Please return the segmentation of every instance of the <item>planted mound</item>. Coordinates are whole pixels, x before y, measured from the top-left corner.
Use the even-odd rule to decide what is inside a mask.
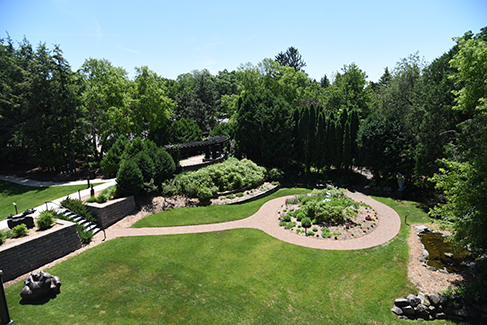
[[[164,194],[170,195],[175,194],[185,195],[191,197],[196,197],[202,200],[206,200],[220,192],[255,186],[264,181],[265,175],[265,168],[257,165],[251,161],[246,159],[239,160],[235,158],[231,158],[224,162],[203,168],[197,171],[189,172],[180,174],[173,179],[165,183],[164,188]]]
[[[370,232],[376,228],[378,220],[377,214],[368,206],[357,202],[346,196],[345,190],[328,185],[326,189],[322,190],[315,190],[308,196],[302,196],[287,200],[285,207],[279,211],[280,226],[290,230],[299,234],[303,233],[309,236],[313,236],[326,238],[345,239],[357,237]]]

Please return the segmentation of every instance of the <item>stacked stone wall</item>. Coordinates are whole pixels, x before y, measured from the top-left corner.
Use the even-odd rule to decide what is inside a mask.
[[[68,254],[80,248],[82,244],[76,229],[76,224],[68,221],[60,220],[55,221],[59,226],[41,232],[34,236],[28,236],[17,241],[10,245],[4,247],[0,246],[0,268],[3,272],[3,277],[4,281],[9,281],[23,274],[27,273]]]
[[[110,226],[123,218],[127,215],[131,213],[135,208],[135,202],[133,196],[129,196],[127,197],[121,198],[108,201],[104,203],[88,203],[87,206],[90,211],[97,217],[98,221],[97,220],[98,225],[104,229]]]

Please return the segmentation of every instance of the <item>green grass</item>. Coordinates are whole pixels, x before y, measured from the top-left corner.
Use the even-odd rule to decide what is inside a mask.
[[[22,185],[5,181],[0,181],[0,220],[4,219],[11,214],[15,214],[15,208],[13,204],[15,201],[19,213],[24,211],[41,205],[48,201],[56,199],[76,192],[80,189],[86,189],[87,185],[55,186],[57,187],[34,187]]]
[[[22,281],[5,289],[11,317],[15,324],[409,324],[411,321],[399,321],[390,311],[395,299],[418,291],[407,277],[408,253],[407,238],[410,229],[403,222],[399,235],[385,244],[371,249],[352,251],[331,251],[306,248],[282,242],[256,229],[239,229],[210,233],[178,235],[118,238],[99,245],[47,270],[51,274],[59,276],[62,282],[61,293],[46,303],[35,305],[19,303]],[[429,221],[419,205],[413,202],[393,200],[379,197],[375,199],[397,208],[400,215],[410,212],[409,222]],[[457,324],[443,319],[430,324]]]
[[[266,197],[248,203],[236,205],[214,205],[198,207],[173,209],[154,214],[144,218],[133,225],[134,228],[151,227],[158,227],[179,226],[218,223],[246,218],[257,212],[260,207],[266,202],[272,199],[283,196],[307,193],[312,191],[300,188],[296,189],[291,188],[289,189],[282,189]]]

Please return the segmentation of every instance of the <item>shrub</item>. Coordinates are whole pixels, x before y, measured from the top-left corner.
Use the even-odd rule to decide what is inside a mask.
[[[289,214],[286,214],[283,218],[284,221],[290,222],[292,219],[291,214],[287,213]]]
[[[12,229],[13,235],[15,237],[23,237],[27,235],[28,231],[28,229],[26,225],[24,224],[20,224],[16,226]]]
[[[205,201],[210,199],[213,195],[212,191],[207,187],[203,187],[198,190],[197,196],[200,201]]]
[[[329,229],[327,228],[322,228],[322,237],[326,238],[330,238],[332,235]]]
[[[313,229],[313,232],[317,232],[318,230],[318,228],[317,227],[313,227],[312,231]]]
[[[113,145],[108,151],[106,155],[102,160],[100,164],[104,175],[108,177],[112,177],[116,175],[118,171],[122,155],[126,148],[126,147],[130,145],[129,141],[124,136],[120,136]]]
[[[314,236],[315,233],[312,231],[308,231],[306,234],[309,236]]]
[[[243,197],[244,195],[244,193],[243,192],[239,192],[235,194],[237,197]]]
[[[287,226],[288,222],[284,221],[281,221],[279,224],[279,226],[283,226],[283,227]]]
[[[116,193],[117,189],[116,190],[116,185],[112,185],[103,190],[96,196],[91,197],[86,200],[87,203],[95,202],[99,203],[103,203],[110,200],[111,199],[116,197]]]
[[[4,243],[5,243],[6,240],[9,236],[9,234],[5,231],[0,230],[0,245]]]
[[[40,231],[41,230],[45,230],[51,227],[55,220],[55,216],[57,216],[57,213],[52,210],[44,210],[46,211],[42,211],[36,221],[36,224]]]
[[[289,222],[285,225],[285,229],[290,229],[295,227],[296,226],[296,222]]]
[[[66,208],[79,215],[82,216],[87,219],[94,222],[98,222],[95,216],[93,216],[86,206],[81,200],[77,199],[70,199],[68,196],[65,200],[61,201],[61,205]]]
[[[306,215],[302,212],[304,211],[299,210],[295,212],[295,216],[297,220],[297,221],[301,221],[305,216]]]
[[[134,156],[134,160],[141,172],[143,177],[143,182],[148,182],[153,178],[154,174],[154,164],[152,159],[147,152],[143,151],[141,151]]]
[[[302,227],[307,228],[309,228],[311,225],[311,219],[307,217],[305,219],[304,217],[301,221],[301,223]]]
[[[128,158],[122,161],[119,171],[118,171],[116,180],[117,182],[117,196],[139,195],[143,188],[143,177],[142,173],[133,159]]]
[[[269,181],[278,181],[282,180],[284,174],[280,169],[276,168],[271,168],[273,169],[267,169],[266,172],[266,179]]]
[[[80,239],[83,244],[88,244],[91,240],[93,236],[93,233],[90,231],[86,231],[82,225],[78,224],[77,225],[77,229]]]

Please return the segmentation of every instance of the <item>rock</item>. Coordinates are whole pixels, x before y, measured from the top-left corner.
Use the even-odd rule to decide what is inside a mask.
[[[426,261],[424,257],[422,256],[418,258],[419,262],[425,262]]]
[[[401,308],[402,310],[405,315],[410,315],[414,316],[415,314],[415,309],[414,311],[413,307],[410,306],[406,306]]]
[[[429,252],[425,249],[424,248],[422,255],[423,258],[428,259],[429,259]]]
[[[417,321],[422,322],[426,320],[424,319],[420,317],[416,319]]]
[[[399,315],[403,315],[403,313],[402,309],[398,307],[396,305],[390,310],[394,313],[399,316]]]
[[[424,305],[423,304],[419,304],[415,309],[415,313],[417,317],[425,319],[429,319],[429,315],[430,316],[428,308]]]
[[[409,302],[410,306],[415,307],[421,303],[421,301],[417,296],[410,294],[409,296],[408,294],[407,301]]]
[[[445,269],[439,269],[438,271],[441,273],[448,274],[450,273]]]
[[[447,315],[446,314],[441,312],[442,313],[437,313],[436,315],[436,319],[447,319]]]
[[[394,304],[396,305],[394,306],[402,307],[409,306],[409,303],[407,299],[403,298],[398,298],[400,299],[396,299]]]
[[[439,300],[439,304],[442,305],[447,301],[447,297],[444,294],[440,293],[438,294]]]
[[[417,296],[420,300],[420,303],[424,305],[425,303],[425,299],[426,299],[424,294],[421,292],[419,292]]]
[[[427,264],[424,262],[422,262],[421,265],[425,267],[427,267]]]
[[[418,225],[420,226],[413,226],[421,232],[429,232],[429,231],[428,227],[423,225]]]
[[[436,271],[437,269],[435,267],[429,266],[426,268],[431,271]]]
[[[469,315],[466,309],[456,309],[451,311],[451,315],[457,316],[460,317],[467,318]]]
[[[429,296],[428,294],[428,298],[430,302],[433,306],[438,306],[440,303],[440,299],[438,295],[434,294],[430,294]]]
[[[443,254],[447,257],[452,258],[453,256],[453,254],[448,252],[446,252]]]
[[[398,316],[398,319],[404,320],[408,320],[409,318],[407,316],[401,315],[402,316]]]

